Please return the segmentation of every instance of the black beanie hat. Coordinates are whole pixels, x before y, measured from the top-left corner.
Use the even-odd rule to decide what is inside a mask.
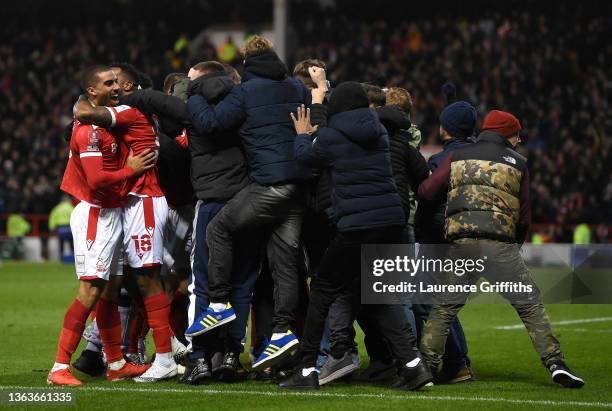
[[[369,106],[369,102],[367,94],[360,82],[348,81],[342,83],[333,89],[329,99],[328,110],[328,115],[331,116],[335,114],[359,108],[366,108]]]
[[[447,106],[442,112],[439,117],[441,125],[452,137],[461,138],[466,138],[472,136],[476,125],[477,113],[475,108],[467,102],[463,101],[458,101]]]

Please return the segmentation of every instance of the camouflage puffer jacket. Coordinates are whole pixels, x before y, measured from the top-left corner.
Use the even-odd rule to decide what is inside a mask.
[[[526,159],[511,148],[503,137],[495,133],[486,131],[480,134],[476,143],[454,151],[452,157],[445,225],[445,235],[447,240],[451,241],[461,238],[486,238],[510,242],[514,242],[516,237],[516,227],[519,220],[521,181],[526,170]]]

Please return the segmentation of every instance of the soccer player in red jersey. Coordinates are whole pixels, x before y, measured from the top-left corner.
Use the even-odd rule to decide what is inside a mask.
[[[148,151],[136,156],[130,155],[127,159],[125,167],[120,168],[120,153],[115,137],[103,128],[83,124],[75,120],[70,145],[69,159],[61,186],[62,190],[80,200],[72,213],[70,222],[74,240],[76,271],[79,281],[78,295],[66,312],[59,340],[55,363],[48,376],[49,384],[76,386],[83,384],[71,374],[69,366],[70,360],[79,343],[87,318],[97,302],[96,312],[108,363],[107,377],[110,381],[138,376],[149,368],[125,362],[120,348],[121,330],[116,300],[118,293],[116,276],[111,277],[110,273],[117,273],[122,233],[121,209],[122,203],[121,184],[131,177],[137,176],[153,168],[155,164],[155,153]],[[81,83],[90,105],[104,106],[117,99],[119,88],[116,75],[108,66],[94,66],[84,72]]]
[[[127,197],[127,203],[123,208],[123,226],[126,260],[130,274],[135,276],[138,287],[143,298],[149,324],[152,331],[156,349],[155,361],[147,372],[133,380],[140,382],[152,382],[171,378],[177,375],[177,366],[172,355],[172,333],[169,322],[170,302],[164,290],[160,275],[163,258],[163,235],[168,213],[168,205],[158,182],[157,169],[153,168],[137,178],[130,179],[123,190]],[[136,154],[149,150],[157,150],[159,145],[153,120],[134,107],[119,105],[114,100],[110,106],[102,107],[89,105],[82,96],[76,105],[76,118],[80,121],[110,128],[115,136],[126,146]],[[120,93],[128,94],[137,89],[139,76],[136,70],[129,64],[113,64],[112,68],[118,77]]]

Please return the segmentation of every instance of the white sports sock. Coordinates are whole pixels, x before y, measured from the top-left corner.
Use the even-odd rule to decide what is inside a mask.
[[[86,351],[87,350],[99,353],[101,351],[99,346],[89,341],[86,347]]]
[[[114,371],[120,370],[126,363],[127,362],[123,359],[116,361],[108,364],[108,368]]]
[[[271,340],[277,340],[286,336],[286,333],[273,333],[271,337]]]
[[[220,312],[226,309],[227,305],[226,303],[210,303],[209,306],[211,308],[216,312]]]
[[[168,352],[166,353],[156,353],[155,358],[154,364],[157,364],[162,366],[166,368],[170,368],[171,367],[175,364],[174,360],[172,356],[172,352]]]
[[[411,361],[405,364],[409,368],[413,368],[417,366],[420,362],[421,361],[419,357],[417,357]]]
[[[302,369],[302,373],[303,377],[307,377],[308,375],[314,371],[315,372],[319,373],[319,371],[314,367],[309,367],[311,368],[306,368]]]
[[[66,369],[69,368],[69,364],[64,364],[55,362],[51,370],[51,372],[55,372],[62,369]]]

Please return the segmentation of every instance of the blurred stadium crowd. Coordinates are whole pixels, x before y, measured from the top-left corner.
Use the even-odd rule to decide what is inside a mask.
[[[565,223],[612,224],[611,134],[612,70],[612,14],[600,10],[601,3],[562,5],[548,11],[543,7],[495,9],[485,3],[463,15],[456,10],[441,17],[430,13],[397,13],[387,18],[373,18],[357,7],[342,15],[339,10],[346,2],[297,2],[292,5],[289,62],[314,57],[325,60],[332,84],[346,80],[370,81],[382,85],[406,87],[413,95],[413,121],[422,129],[424,144],[437,144],[438,116],[445,103],[440,86],[449,81],[456,85],[456,97],[470,101],[478,108],[480,117],[490,109],[501,108],[517,114],[523,126],[523,154],[528,157],[532,178],[533,223],[556,223],[559,228],[553,235],[557,241],[570,240],[562,228]],[[150,17],[138,19],[129,10],[137,5],[122,3],[130,19],[75,19],[63,25],[56,19],[37,19],[34,24],[6,25],[0,29],[0,178],[0,213],[48,213],[60,198],[59,185],[66,162],[67,146],[63,139],[63,128],[71,119],[71,106],[80,92],[76,80],[80,70],[91,63],[122,60],[131,62],[152,77],[158,89],[165,74],[186,68],[196,60],[214,58],[215,48],[198,32],[222,13],[228,23],[240,22],[246,12],[237,7],[208,14],[205,2],[190,2],[190,14],[204,16],[179,25],[177,12],[157,13],[149,10]],[[600,241],[609,236],[605,228],[600,228]]]

